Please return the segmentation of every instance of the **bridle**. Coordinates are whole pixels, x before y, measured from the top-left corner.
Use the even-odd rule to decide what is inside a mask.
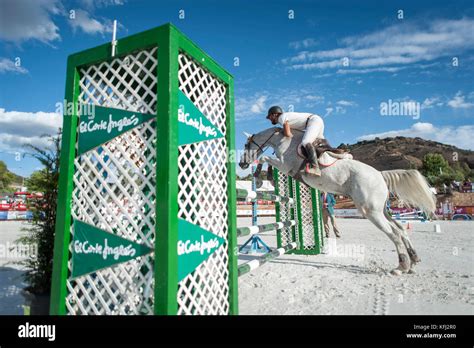
[[[266,149],[268,146],[267,144],[276,133],[276,131],[270,135],[270,137],[261,145],[260,145],[254,141],[253,136],[253,135],[250,137],[244,147],[246,151],[249,151],[250,144],[252,144],[258,147],[256,158],[257,157],[262,154]]]

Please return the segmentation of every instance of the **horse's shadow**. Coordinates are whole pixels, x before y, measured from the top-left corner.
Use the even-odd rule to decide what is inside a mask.
[[[363,266],[351,265],[343,265],[327,263],[323,262],[311,261],[300,260],[294,259],[273,259],[267,263],[274,263],[281,264],[294,265],[314,267],[318,269],[332,269],[345,271],[356,274],[361,274],[374,275],[379,273],[375,271]],[[248,261],[259,258],[258,256],[252,255],[239,255],[239,260],[243,260]],[[264,265],[261,267],[265,267]]]
[[[308,262],[306,261],[293,259],[291,260],[275,259],[277,260],[272,260],[272,262],[284,264],[302,265],[306,266],[313,267],[320,269],[331,269],[347,271],[351,273],[360,274],[370,274],[374,275],[376,272],[367,268],[362,266],[352,265],[345,265],[333,264],[321,262]]]

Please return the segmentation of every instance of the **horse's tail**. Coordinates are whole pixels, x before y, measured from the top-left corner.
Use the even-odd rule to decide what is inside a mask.
[[[398,196],[402,200],[410,206],[417,207],[424,211],[430,218],[435,218],[436,198],[424,176],[418,170],[390,170],[388,171],[382,171],[381,173],[388,187],[389,191]]]

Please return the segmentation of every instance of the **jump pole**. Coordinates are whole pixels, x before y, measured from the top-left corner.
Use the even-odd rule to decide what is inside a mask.
[[[297,243],[293,242],[286,246],[281,248],[279,248],[260,257],[258,259],[252,260],[243,264],[238,267],[238,276],[241,276],[259,267],[265,263],[280,256],[297,247]]]
[[[290,197],[280,196],[281,195],[271,194],[266,192],[246,190],[244,189],[237,189],[237,197],[239,200],[248,199],[256,199],[267,200],[276,202],[281,203],[285,203],[294,204],[294,199]]]
[[[296,221],[295,220],[291,220],[289,221],[272,223],[261,225],[246,227],[237,228],[237,237],[240,237],[250,235],[254,235],[262,232],[266,232],[275,231],[281,229],[285,227],[290,227],[296,225]]]
[[[263,254],[271,251],[271,248],[255,233],[251,233],[250,236],[251,236],[239,249],[240,253],[253,254],[258,253]],[[252,208],[252,228],[257,228],[258,222],[258,200],[253,198],[251,202]],[[257,185],[257,179],[256,174],[260,165],[256,165],[252,165],[252,192],[255,192],[256,197]]]

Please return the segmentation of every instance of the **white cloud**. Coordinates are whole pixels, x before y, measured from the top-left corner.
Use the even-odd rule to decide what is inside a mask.
[[[472,140],[472,134],[474,134],[474,125],[456,126],[443,126],[437,127],[430,123],[425,123],[419,122],[414,124],[409,128],[366,135],[358,137],[357,140],[371,140],[377,137],[382,138],[401,136],[408,137],[418,137],[456,146],[462,149],[467,149],[474,150],[474,143]]]
[[[19,43],[29,40],[37,40],[48,44],[61,39],[58,28],[53,21],[52,17],[61,13],[63,9],[61,2],[58,0],[3,0],[1,5],[0,16],[0,39],[12,42]]]
[[[315,95],[306,95],[305,94],[304,99],[310,101],[310,105],[313,105],[318,104],[324,102],[324,98],[325,99],[323,96]]]
[[[265,103],[267,99],[267,96],[260,96],[251,107],[250,109],[252,113],[260,113],[264,112],[265,108]]]
[[[332,73],[324,73],[326,74],[321,74],[315,75],[312,77],[317,79],[320,78],[325,78],[335,75]]]
[[[298,90],[279,89],[271,92],[265,91],[252,95],[244,96],[236,96],[235,101],[235,117],[237,121],[247,119],[251,119],[255,117],[264,117],[269,107],[273,105],[279,105],[285,112],[292,108],[294,111],[301,112],[318,112],[312,109],[324,102],[324,97],[319,95],[314,94],[313,90],[303,88]]]
[[[7,111],[3,108],[0,108],[0,151],[22,151],[21,147],[25,144],[31,144],[39,146],[43,146],[47,145],[47,141],[40,136],[44,134],[56,134],[57,130],[62,124],[62,115],[54,113],[42,112],[31,112]]]
[[[80,30],[87,34],[99,34],[103,35],[106,33],[111,33],[113,29],[113,24],[111,20],[107,19],[102,19],[102,22],[92,17],[89,12],[80,9],[75,11],[75,18],[69,19],[69,23],[73,30]]]
[[[93,10],[95,8],[101,8],[105,7],[122,5],[126,2],[123,0],[80,0],[80,2],[83,6],[89,10]]]
[[[254,94],[256,95],[242,97],[236,96],[235,101],[235,119],[239,120],[252,118],[258,114],[260,110],[264,110],[264,106],[263,103],[267,100],[268,96],[264,91],[262,94]]]
[[[417,23],[406,21],[369,34],[343,38],[341,47],[329,50],[307,51],[300,52],[294,56],[283,60],[283,64],[289,64],[291,69],[319,69],[342,68],[342,59],[349,58],[350,66],[346,70],[355,73],[364,73],[376,71],[383,71],[392,72],[410,64],[428,62],[447,56],[458,55],[463,52],[474,48],[474,19],[466,18],[457,20],[435,20],[428,23]]]
[[[465,101],[465,97],[462,93],[461,91],[458,91],[454,97],[452,98],[454,99],[449,100],[447,104],[451,107],[454,108],[470,108],[474,106],[474,103],[472,103]]]
[[[407,67],[383,67],[379,68],[375,68],[357,69],[340,69],[335,72],[338,74],[364,74],[376,72],[389,72],[394,73],[392,72],[397,72],[406,68]]]
[[[75,18],[71,18],[71,13],[65,8],[60,0],[3,0],[0,12],[0,39],[16,43],[20,43],[30,40],[37,40],[50,45],[57,41],[61,40],[60,31],[53,18],[58,15],[65,16],[69,24],[75,31],[79,30],[87,34],[104,34],[112,32],[112,21],[105,18],[95,18],[92,14],[95,9],[111,6],[119,5],[123,5],[124,0],[83,0],[79,2],[87,9],[73,8]],[[125,29],[120,23],[119,28]]]
[[[343,65],[343,60],[341,59],[338,59],[334,60],[315,63],[313,63],[295,64],[291,66],[291,69],[300,70],[305,70],[322,69],[333,68],[342,67]]]
[[[326,110],[326,112],[324,116],[322,117],[326,117],[330,115],[334,110],[334,108],[332,107],[328,107],[324,110]]]
[[[307,48],[312,47],[317,45],[317,41],[315,39],[311,38],[306,38],[306,39],[299,41],[294,41],[289,43],[289,47],[294,49],[297,50],[304,48]]]
[[[341,100],[336,103],[337,104],[343,106],[357,106],[357,103],[353,101]]]
[[[0,58],[0,73],[13,72],[17,73],[24,74],[28,73],[28,70],[20,66],[15,65],[15,63],[11,60],[7,58]]]
[[[426,98],[421,105],[421,109],[430,109],[434,107],[435,106],[441,106],[444,104],[441,102],[439,97],[432,97],[430,98]]]

